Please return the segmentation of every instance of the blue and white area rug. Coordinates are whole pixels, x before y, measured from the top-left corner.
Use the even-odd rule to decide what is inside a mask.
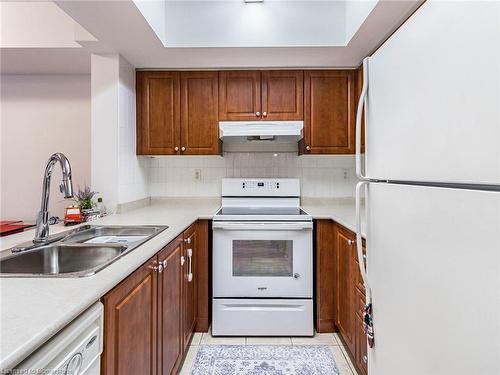
[[[340,375],[329,346],[308,346],[274,345],[270,346],[258,345],[201,345],[198,351],[196,359],[191,371],[191,375]]]

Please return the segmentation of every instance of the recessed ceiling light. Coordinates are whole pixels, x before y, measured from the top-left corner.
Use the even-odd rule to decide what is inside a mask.
[[[245,3],[260,3],[264,1],[265,0],[244,0]]]

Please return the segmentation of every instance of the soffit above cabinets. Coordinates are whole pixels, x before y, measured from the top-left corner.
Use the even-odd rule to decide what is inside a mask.
[[[9,1],[0,3],[0,38],[1,74],[90,74],[90,52],[83,47],[83,43],[96,43],[97,41],[92,35],[51,1]]]
[[[112,52],[120,54],[137,68],[152,69],[203,69],[228,68],[357,67],[363,58],[372,51],[413,12],[422,0],[396,1],[334,1],[266,0],[262,3],[246,3],[242,0],[170,1],[125,0],[115,1],[55,0],[58,6],[93,35]]]

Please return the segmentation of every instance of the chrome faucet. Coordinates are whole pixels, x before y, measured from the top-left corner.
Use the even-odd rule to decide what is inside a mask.
[[[44,244],[48,242],[49,232],[49,225],[48,221],[49,217],[48,208],[48,204],[50,193],[50,185],[52,173],[56,163],[59,162],[62,170],[63,177],[60,186],[60,190],[64,195],[65,198],[69,198],[73,197],[72,175],[71,170],[71,166],[69,161],[63,153],[56,153],[51,155],[48,161],[47,161],[43,178],[43,183],[41,201],[41,209],[37,216],[35,237],[33,241],[34,244]]]

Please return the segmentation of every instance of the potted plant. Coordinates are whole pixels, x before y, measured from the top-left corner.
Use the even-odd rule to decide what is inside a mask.
[[[75,201],[80,207],[85,217],[90,213],[92,213],[94,208],[95,204],[92,199],[97,193],[91,190],[89,186],[85,185],[83,190],[80,189],[80,186],[78,186],[78,192],[75,194],[74,199]]]

